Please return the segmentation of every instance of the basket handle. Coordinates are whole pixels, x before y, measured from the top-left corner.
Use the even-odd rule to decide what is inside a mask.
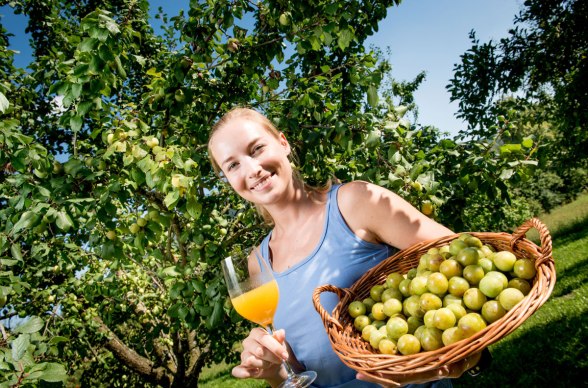
[[[535,227],[539,231],[541,245],[540,249],[543,255],[535,261],[535,266],[537,267],[548,261],[553,261],[552,254],[552,242],[551,237],[547,228],[538,218],[531,218],[523,223],[520,227],[515,230],[513,234],[513,238],[510,243],[512,249],[514,250],[514,247],[517,241],[524,237],[526,233],[531,227]]]
[[[320,302],[320,294],[326,291],[334,293],[338,295],[339,299],[341,299],[345,296],[350,294],[346,289],[342,289],[332,285],[323,285],[316,288],[313,293],[313,303],[316,310],[320,315],[325,325],[329,324],[337,326],[338,330],[343,330],[343,326],[336,319],[329,315],[328,311],[325,311]]]

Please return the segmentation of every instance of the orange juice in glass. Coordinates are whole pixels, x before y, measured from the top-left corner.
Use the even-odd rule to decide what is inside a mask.
[[[278,305],[279,297],[279,288],[269,264],[256,250],[254,255],[228,257],[222,261],[222,267],[230,298],[234,308],[241,316],[264,327],[270,335],[275,331],[273,324],[273,318]],[[292,369],[288,362],[284,361],[283,365],[289,376],[278,388],[306,388],[316,379],[316,371],[305,371],[297,374]]]
[[[272,280],[240,295],[231,300],[233,306],[238,313],[245,318],[260,325],[265,327],[271,324],[278,304],[279,294],[278,286],[276,280]]]

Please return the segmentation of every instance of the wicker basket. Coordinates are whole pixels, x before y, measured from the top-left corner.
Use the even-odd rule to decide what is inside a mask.
[[[324,285],[316,288],[313,295],[313,301],[315,308],[321,317],[334,351],[347,366],[368,376],[381,383],[395,385],[398,378],[412,373],[429,372],[458,361],[482,350],[510,333],[519,326],[549,298],[556,281],[555,267],[553,262],[551,237],[546,227],[540,220],[534,218],[525,222],[513,233],[468,232],[485,243],[490,244],[498,250],[509,250],[518,258],[526,258],[534,260],[537,272],[532,282],[532,288],[528,295],[504,316],[473,336],[433,351],[422,352],[412,355],[390,355],[374,352],[370,346],[353,327],[353,320],[347,312],[348,305],[354,300],[368,297],[371,286],[383,283],[390,272],[406,273],[412,268],[417,266],[421,255],[431,248],[445,245],[460,235],[457,234],[416,244],[395,254],[368,271],[349,288],[343,289],[330,285]],[[320,294],[326,291],[337,294],[340,300],[330,315],[320,305]],[[540,233],[541,248],[524,237],[525,233],[534,226]]]

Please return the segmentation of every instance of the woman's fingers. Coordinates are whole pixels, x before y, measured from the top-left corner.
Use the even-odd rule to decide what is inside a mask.
[[[247,368],[241,365],[238,365],[232,369],[232,374],[234,377],[243,379],[244,378],[258,378],[260,375],[261,370],[258,368]]]
[[[285,334],[283,330],[278,331],[271,337],[265,330],[256,327],[243,342],[243,350],[241,354],[241,366],[247,369],[265,369],[276,365],[280,365],[283,360],[287,359],[288,354],[283,343],[285,338]],[[246,373],[254,373],[250,371]]]

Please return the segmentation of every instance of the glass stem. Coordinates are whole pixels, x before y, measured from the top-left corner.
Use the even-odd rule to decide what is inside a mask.
[[[291,366],[287,360],[283,360],[282,363],[286,370],[287,374],[288,375],[287,380],[292,380],[296,375]],[[272,337],[275,330],[272,323],[270,323],[266,328],[267,331]]]

